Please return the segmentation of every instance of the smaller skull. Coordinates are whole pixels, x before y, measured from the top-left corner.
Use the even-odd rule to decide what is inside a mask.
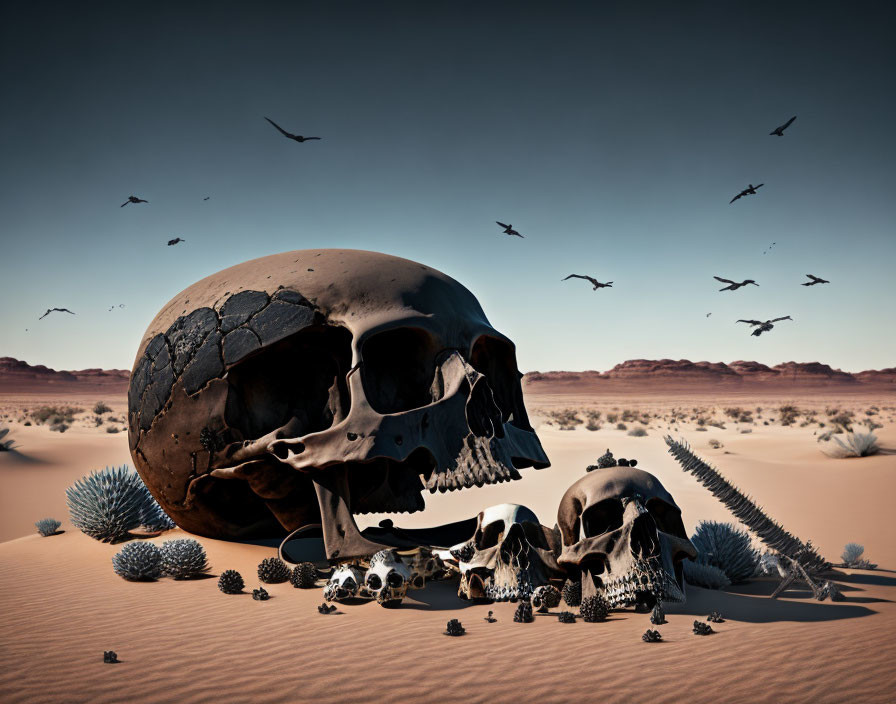
[[[540,611],[547,611],[548,609],[557,607],[561,600],[561,593],[557,588],[552,585],[543,585],[538,587],[532,592],[531,601],[532,606]]]
[[[583,597],[601,595],[615,608],[634,606],[637,610],[648,611],[660,600],[681,602],[685,601],[682,560],[696,557],[696,550],[688,538],[682,522],[680,509],[655,476],[630,466],[615,466],[592,471],[573,484],[562,497],[558,512],[558,522],[563,544],[559,562],[572,575],[581,575]]]
[[[363,584],[364,576],[362,568],[354,564],[345,564],[335,569],[323,591],[325,601],[340,601],[357,597],[361,586]]]
[[[420,547],[411,552],[405,552],[400,555],[402,561],[407,565],[411,572],[411,576],[409,584],[409,589],[423,589],[426,583],[435,579],[444,572],[445,567],[441,559],[429,549],[424,547]]]
[[[451,549],[451,554],[458,560],[460,573],[459,596],[465,599],[487,599],[497,601],[515,601],[519,599],[528,599],[536,588],[548,584],[550,579],[562,577],[562,572],[556,562],[555,553],[559,551],[559,541],[552,530],[541,525],[536,516],[529,508],[515,504],[502,504],[485,509],[478,515],[476,532],[472,539]]]
[[[372,558],[364,580],[365,591],[383,607],[395,607],[399,605],[406,594],[412,580],[412,572],[393,548],[377,552]]]

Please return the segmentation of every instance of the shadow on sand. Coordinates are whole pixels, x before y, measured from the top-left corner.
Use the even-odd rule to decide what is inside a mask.
[[[758,580],[744,585],[739,585],[728,591],[717,591],[688,586],[687,602],[683,604],[664,603],[666,613],[705,616],[713,611],[720,611],[726,619],[754,623],[768,623],[780,621],[812,622],[831,621],[872,615],[877,612],[858,604],[885,601],[881,599],[849,595],[841,602],[816,602],[809,589],[800,587],[788,590],[780,600],[768,598],[778,584],[773,580]]]

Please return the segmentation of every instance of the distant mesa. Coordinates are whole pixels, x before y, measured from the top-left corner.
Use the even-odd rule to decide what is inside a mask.
[[[818,362],[799,363],[790,361],[770,367],[759,362],[739,360],[729,363],[665,359],[657,360],[633,359],[622,363],[605,372],[592,371],[576,372],[553,371],[549,372],[531,372],[523,376],[524,388],[534,391],[556,386],[558,391],[565,390],[591,382],[609,388],[625,382],[641,382],[650,381],[663,384],[701,385],[705,384],[785,386],[795,384],[806,386],[857,386],[861,384],[896,384],[896,368],[849,373]]]
[[[9,357],[0,357],[0,392],[78,391],[107,391],[111,393],[126,393],[130,372],[126,370],[106,370],[95,368],[76,371],[58,371],[42,365],[31,365],[26,362]]]

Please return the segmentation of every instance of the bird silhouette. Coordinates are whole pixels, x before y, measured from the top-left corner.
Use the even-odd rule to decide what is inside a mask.
[[[720,291],[731,290],[736,290],[741,287],[751,284],[756,286],[760,286],[752,279],[745,280],[739,283],[723,278],[716,276],[712,277],[720,282],[726,283],[730,285],[718,290]]]
[[[38,318],[39,321],[48,315],[53,312],[63,312],[68,313],[74,315],[75,313],[66,308],[53,308],[47,310],[43,315]]]
[[[824,284],[831,283],[828,281],[811,274],[807,274],[805,275],[811,279],[811,281],[800,284],[806,286],[812,286],[818,284]]]
[[[739,199],[743,197],[748,195],[752,195],[756,194],[756,190],[764,185],[762,183],[755,186],[749,184],[747,188],[738,193],[729,203],[730,204]]]
[[[185,242],[186,240],[179,237],[176,237],[176,238],[169,240],[167,243],[168,246],[172,246],[177,244],[181,242]]]
[[[125,304],[118,304],[117,306],[115,305],[111,306],[108,310],[108,312],[109,312],[113,311],[116,307],[119,308],[124,308],[125,306]]]
[[[123,207],[131,203],[137,204],[138,203],[147,203],[150,201],[139,198],[133,195],[128,197],[127,201],[119,207]]]
[[[707,313],[705,317],[707,317],[707,318],[711,316],[712,313],[710,312],[711,313]]]
[[[305,137],[300,135],[296,135],[288,132],[284,130],[278,125],[267,117],[264,118],[277,129],[281,133],[286,137],[300,143],[311,140],[320,140],[320,137]]]
[[[504,234],[512,236],[516,236],[522,238],[524,237],[517,231],[513,229],[512,225],[503,223],[499,221],[495,221],[500,227],[504,228]]]
[[[763,332],[767,332],[773,329],[775,322],[786,320],[793,320],[790,316],[781,317],[765,321],[749,320],[744,320],[742,319],[735,322],[743,322],[749,324],[751,327],[758,326],[752,333],[753,336],[760,336]]]
[[[596,290],[600,288],[612,287],[613,282],[602,283],[595,279],[589,276],[585,275],[570,274],[561,281],[565,281],[571,278],[578,278],[586,280],[590,282],[593,286],[593,290]]]
[[[777,136],[782,137],[784,130],[788,128],[792,124],[796,118],[796,116],[793,116],[784,124],[776,128],[768,134]]]
[[[203,201],[207,201],[211,198],[208,196],[203,198]]]

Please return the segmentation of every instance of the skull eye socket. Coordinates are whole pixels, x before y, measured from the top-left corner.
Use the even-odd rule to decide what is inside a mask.
[[[351,577],[347,577],[342,584],[343,588],[349,591],[354,591],[357,587],[356,582]]]
[[[521,377],[517,366],[514,346],[505,340],[488,336],[480,336],[473,345],[470,354],[470,363],[477,371],[485,376],[492,391],[495,403],[501,412],[502,422],[508,422],[523,430],[532,430],[522,402],[521,389],[519,381]]]
[[[585,538],[595,537],[615,530],[621,527],[623,523],[623,504],[618,498],[609,498],[589,507],[582,515],[582,530]]]
[[[680,509],[659,498],[650,498],[646,504],[646,508],[656,523],[660,531],[683,538],[688,538],[682,522]]]
[[[477,544],[480,550],[491,548],[498,544],[504,534],[505,528],[504,520],[497,520],[483,526],[477,536],[478,537]]]
[[[382,586],[382,580],[378,575],[374,574],[370,574],[367,578],[367,586],[371,589],[375,590],[379,590]]]
[[[366,398],[375,411],[382,414],[403,412],[426,406],[438,400],[440,395],[434,389],[435,359],[439,350],[434,339],[427,331],[417,328],[398,328],[376,334],[363,343],[362,354],[362,381]]]
[[[387,575],[386,582],[388,586],[394,589],[400,588],[404,583],[404,578],[398,573],[393,571]]]

